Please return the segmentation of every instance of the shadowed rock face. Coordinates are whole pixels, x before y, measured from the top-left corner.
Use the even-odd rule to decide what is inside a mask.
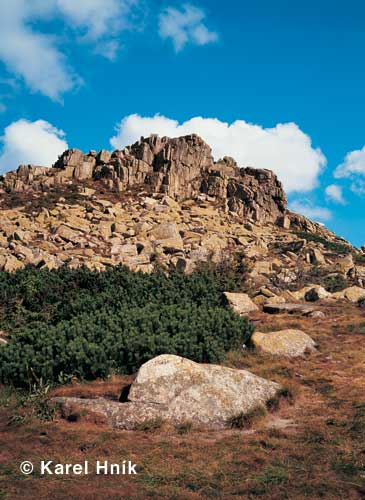
[[[210,148],[198,135],[191,135],[174,139],[153,135],[121,150],[116,150],[112,154],[103,150],[98,153],[91,151],[86,155],[76,149],[71,149],[64,152],[52,168],[30,166],[22,166],[6,175],[0,187],[9,191],[45,190],[55,185],[72,183],[73,181],[100,180],[108,187],[122,191],[133,186],[149,186],[152,192],[165,194],[178,201],[197,197],[202,194],[208,195],[225,203],[228,210],[255,221],[263,223],[270,222],[276,223],[285,215],[287,201],[282,186],[273,172],[266,170],[250,168],[239,168],[232,158],[227,157],[215,163]]]

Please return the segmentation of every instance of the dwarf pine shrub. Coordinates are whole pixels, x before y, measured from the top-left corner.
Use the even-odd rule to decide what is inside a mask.
[[[216,275],[206,269],[188,276],[181,273],[174,273],[169,276],[159,273],[149,275],[132,272],[121,266],[100,273],[83,268],[75,270],[65,268],[51,271],[39,270],[29,267],[12,274],[0,272],[0,327],[10,333],[9,343],[0,348],[0,381],[22,386],[28,385],[33,378],[56,382],[62,377],[76,376],[81,379],[92,379],[106,376],[111,372],[132,373],[148,360],[162,353],[177,354],[199,362],[219,362],[228,350],[236,348],[249,341],[253,328],[250,322],[234,313],[224,305],[223,295],[224,287]]]

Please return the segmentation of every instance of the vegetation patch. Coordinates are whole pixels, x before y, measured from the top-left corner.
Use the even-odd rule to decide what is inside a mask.
[[[0,349],[0,381],[20,386],[29,386],[37,380],[57,382],[75,377],[89,380],[107,376],[110,372],[123,373],[133,373],[147,360],[164,353],[177,354],[198,362],[220,362],[227,351],[238,348],[248,342],[253,330],[252,324],[246,319],[238,316],[224,305],[223,294],[227,282],[220,280],[221,275],[204,269],[190,276],[176,272],[168,276],[161,272],[152,274],[134,273],[121,265],[101,273],[84,268],[72,270],[65,267],[54,271],[26,268],[13,274],[0,272],[0,329],[9,332],[9,343]]]
[[[342,243],[331,241],[317,235],[311,233],[303,232],[296,232],[295,234],[300,238],[304,239],[309,242],[313,242],[321,244],[328,250],[334,253],[340,253],[349,254],[351,250],[350,246]]]

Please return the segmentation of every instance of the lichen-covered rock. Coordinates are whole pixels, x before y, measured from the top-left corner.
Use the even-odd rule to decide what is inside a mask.
[[[357,286],[353,286],[345,289],[339,292],[334,293],[332,297],[339,298],[347,299],[350,302],[356,303],[361,299],[365,298],[365,289]]]
[[[118,403],[100,399],[96,400],[89,400],[73,398],[55,398],[55,403],[63,408],[68,408],[73,405],[105,416],[109,424],[115,427],[125,429],[133,429],[142,422],[160,418],[172,424],[187,421],[210,428],[224,428],[234,417],[247,414],[259,407],[265,406],[268,401],[279,393],[280,385],[257,376],[245,370],[238,370],[215,365],[199,364],[176,355],[161,355],[142,365],[132,385],[126,403]]]
[[[259,310],[258,306],[254,303],[248,295],[244,293],[239,293],[223,292],[231,308],[239,315],[244,316],[251,312],[257,311]]]
[[[305,300],[309,302],[314,302],[318,300],[330,298],[332,294],[328,292],[320,285],[311,284],[304,287],[300,290],[296,292],[292,292],[293,296],[298,300]]]
[[[299,330],[288,329],[279,331],[266,333],[259,332],[255,332],[251,338],[253,345],[258,349],[268,354],[280,356],[295,357],[301,356],[308,351],[314,351],[316,344],[310,336]]]

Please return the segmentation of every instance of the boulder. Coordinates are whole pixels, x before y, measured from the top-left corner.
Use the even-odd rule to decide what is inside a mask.
[[[55,234],[62,238],[63,240],[74,243],[74,242],[78,242],[80,238],[80,233],[76,231],[65,225],[60,225],[57,230]]]
[[[231,308],[238,314],[242,316],[246,315],[251,312],[257,311],[259,310],[258,306],[254,303],[248,295],[244,293],[237,293],[223,292]]]
[[[3,270],[7,272],[15,272],[16,270],[24,268],[25,266],[24,262],[23,262],[19,260],[15,257],[11,255],[10,255],[6,258]]]
[[[280,356],[295,357],[301,356],[308,351],[314,351],[316,344],[310,336],[299,330],[288,329],[279,331],[266,333],[259,332],[255,332],[251,338],[251,341],[256,348],[268,354]]]
[[[306,300],[310,302],[317,301],[317,300],[329,298],[332,295],[324,289],[321,285],[310,284],[304,287],[300,290],[292,293],[296,300]]]
[[[310,262],[314,264],[320,264],[318,265],[325,264],[326,264],[326,262],[325,258],[320,250],[316,248],[312,248],[310,252]]]
[[[235,418],[247,414],[260,407],[264,407],[268,401],[279,394],[280,385],[257,376],[247,371],[228,368],[216,365],[199,364],[185,358],[173,355],[160,355],[141,366],[128,394],[123,391],[122,399],[124,403],[113,402],[104,399],[90,400],[78,398],[54,398],[54,403],[64,410],[74,406],[102,415],[112,427],[124,429],[135,429],[141,423],[159,418],[173,425],[188,421],[201,426],[213,429],[225,428]]]
[[[315,302],[319,300],[328,298],[332,295],[321,286],[315,286],[311,288],[305,293],[304,297],[307,302]]]
[[[334,268],[334,271],[337,272],[347,275],[355,266],[352,254],[350,254],[345,257],[337,261]]]
[[[353,286],[348,288],[343,291],[344,296],[347,300],[351,302],[356,303],[361,299],[365,299],[365,289],[357,286]]]
[[[296,313],[304,315],[308,315],[316,310],[315,306],[310,306],[305,304],[289,303],[275,303],[269,302],[271,303],[265,303],[263,307],[263,311],[270,314],[276,314],[283,313],[292,314]]]
[[[149,234],[156,240],[162,240],[177,239],[181,238],[176,223],[172,222],[165,222],[160,224],[151,230]]]

